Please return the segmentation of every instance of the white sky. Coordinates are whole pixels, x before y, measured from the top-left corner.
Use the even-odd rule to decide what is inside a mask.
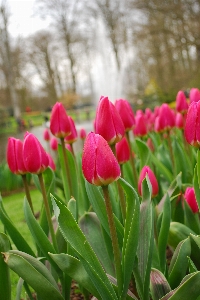
[[[9,31],[11,35],[16,37],[19,36],[25,37],[33,33],[38,30],[45,28],[48,26],[48,22],[45,20],[43,20],[35,13],[36,9],[36,1],[30,0],[7,0],[8,7],[11,14],[10,18],[10,22]]]

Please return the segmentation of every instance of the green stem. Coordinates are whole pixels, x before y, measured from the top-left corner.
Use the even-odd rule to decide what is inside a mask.
[[[70,195],[71,196],[73,195],[72,190],[72,186],[70,174],[68,162],[68,159],[67,158],[65,145],[64,138],[61,138],[61,143],[63,154],[65,165],[67,174],[67,178],[69,187]]]
[[[40,184],[43,197],[44,205],[46,212],[47,219],[49,227],[49,229],[51,236],[53,245],[57,253],[58,253],[58,248],[55,233],[53,227],[52,221],[51,218],[51,214],[49,205],[48,201],[44,184],[42,173],[40,174],[38,174],[38,176]]]
[[[122,290],[123,286],[122,275],[121,258],[117,235],[116,229],[114,221],[112,208],[110,199],[109,195],[108,186],[102,186],[105,201],[108,220],[113,249],[114,259],[115,264],[116,274],[118,289],[118,294],[120,300],[121,298]]]
[[[22,176],[21,174],[25,190],[26,196],[27,199],[33,214],[34,214],[34,212],[31,198],[29,189],[28,184],[26,177],[26,174],[23,174]]]
[[[173,153],[171,140],[170,136],[170,132],[167,133],[167,138],[169,150],[170,155],[172,163],[172,168],[174,171],[174,158]]]
[[[137,172],[136,170],[134,161],[133,156],[131,144],[130,139],[129,132],[130,131],[126,132],[126,136],[128,143],[130,151],[130,162],[132,167],[133,173],[135,184],[137,187],[138,177]]]

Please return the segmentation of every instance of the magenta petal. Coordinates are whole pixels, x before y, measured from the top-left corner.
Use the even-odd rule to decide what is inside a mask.
[[[185,127],[185,132],[184,132],[186,140],[189,144],[194,145],[196,144],[196,130],[197,112],[197,102],[195,102],[193,101],[190,105],[188,110],[187,115]]]
[[[9,167],[11,171],[11,172],[16,173],[18,172],[18,170],[16,158],[15,143],[15,139],[11,137],[8,139],[7,152],[7,162]]]
[[[93,183],[95,171],[96,159],[96,149],[95,134],[92,132],[87,135],[87,136],[84,144],[82,160],[82,167],[83,173],[85,177],[88,182]]]
[[[50,129],[53,135],[54,135],[57,137],[62,138],[70,134],[70,125],[69,121],[68,116],[62,103],[57,102],[54,106],[51,113],[50,124]]]

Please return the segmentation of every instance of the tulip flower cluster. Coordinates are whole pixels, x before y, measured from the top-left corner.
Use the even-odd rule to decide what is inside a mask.
[[[33,289],[35,299],[69,300],[72,281],[78,283],[85,299],[112,300],[134,300],[196,299],[200,298],[200,211],[200,92],[198,88],[191,88],[188,100],[183,91],[178,91],[174,104],[165,103],[152,109],[135,110],[127,99],[117,99],[113,104],[107,96],[101,96],[96,111],[93,131],[87,133],[83,126],[79,131],[75,122],[68,114],[63,104],[57,101],[52,109],[49,128],[45,128],[43,135],[44,143],[52,156],[43,147],[37,138],[30,132],[26,133],[23,141],[13,138],[8,138],[7,163],[13,173],[22,176],[26,195],[24,202],[24,217],[28,231],[35,241],[36,249],[32,249],[10,218],[4,206],[4,198],[0,203],[0,219],[4,226],[6,234],[0,232],[0,249],[2,253],[0,263],[0,299],[10,300],[10,276],[8,270],[13,270],[20,278],[16,299],[20,298],[22,284],[31,299]],[[26,179],[27,173],[32,173],[33,182],[44,196],[39,219],[35,219],[34,206]],[[74,145],[79,139],[80,145],[79,151],[74,151]],[[10,250],[11,240],[14,245],[15,250]]]

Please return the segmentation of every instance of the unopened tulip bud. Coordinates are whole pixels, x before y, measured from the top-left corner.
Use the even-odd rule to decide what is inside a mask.
[[[186,97],[183,91],[179,91],[177,94],[176,99],[176,110],[181,113],[182,112],[183,112],[187,111],[188,107],[188,105]]]
[[[181,113],[177,113],[176,115],[175,122],[176,127],[180,128],[181,129],[185,128],[184,127],[184,117]]]
[[[87,135],[87,134],[84,128],[81,128],[79,133],[80,139],[85,140],[85,139]]]
[[[135,125],[135,120],[134,113],[129,102],[127,100],[123,99],[118,99],[120,100],[116,100],[115,105],[116,108],[119,113],[124,125],[125,129],[125,131],[130,131]]]
[[[24,164],[28,172],[38,174],[42,173],[48,166],[49,164],[49,160],[47,155],[44,149],[36,137],[31,133],[27,132],[25,136],[24,142],[23,145],[23,154]]]
[[[103,95],[100,99],[97,109],[95,121],[95,131],[96,133],[101,135],[110,145],[115,144],[121,140],[124,135],[125,131],[125,129],[121,118],[118,112],[115,107],[111,101],[109,101],[108,97],[103,97]]]
[[[193,212],[196,213],[197,213],[199,209],[198,210],[198,205],[196,199],[195,192],[193,187],[190,187],[186,188],[186,190],[184,196],[186,201],[190,207]]]
[[[152,197],[155,197],[158,193],[159,189],[158,184],[158,182],[153,172],[150,168],[149,166],[144,166],[141,171],[140,174],[138,184],[138,191],[141,196],[142,196],[142,182],[146,176],[146,174],[148,175],[150,183],[151,183],[152,187]]]
[[[101,186],[105,186],[111,183],[116,180],[120,177],[120,168],[116,158],[115,157],[107,142],[103,137],[98,134],[92,132],[87,135],[84,146],[83,152],[82,163],[82,167],[83,173],[87,181],[94,185]]]
[[[52,137],[50,141],[50,146],[53,151],[57,151],[58,147],[58,140],[54,137]]]
[[[138,113],[137,115],[136,113],[135,122],[136,120],[135,128],[133,130],[134,135],[137,136],[145,136],[147,133],[147,123],[145,117],[143,113]]]
[[[45,141],[49,141],[50,139],[50,134],[48,129],[45,129],[43,133],[43,137]]]
[[[185,137],[187,142],[193,146],[199,147],[200,143],[200,101],[197,102],[193,101],[190,105],[188,110],[186,119],[185,128]]]
[[[7,162],[10,170],[15,174],[22,174],[20,175],[27,173],[26,167],[25,167],[23,159],[23,143],[21,140],[11,137],[8,139],[7,152]]]
[[[194,102],[198,102],[200,99],[200,92],[198,88],[191,88],[189,95],[190,101],[191,104],[194,100]]]
[[[66,136],[64,140],[65,140],[65,142],[70,144],[74,143],[77,139],[78,136],[74,121],[73,120],[69,115],[68,119],[69,117],[70,129],[71,133],[67,136]]]
[[[160,108],[159,111],[159,126],[161,131],[168,130],[175,126],[175,115],[171,108],[170,108],[168,104],[164,103],[163,103]]]
[[[52,110],[50,120],[50,127],[51,133],[55,136],[59,138],[63,138],[69,135],[71,132],[70,124],[68,116],[62,103],[57,102],[53,107]]]
[[[115,145],[116,152],[116,156],[119,164],[122,164],[128,161],[129,161],[130,157],[130,150],[127,139],[124,137],[123,136],[122,140]]]

